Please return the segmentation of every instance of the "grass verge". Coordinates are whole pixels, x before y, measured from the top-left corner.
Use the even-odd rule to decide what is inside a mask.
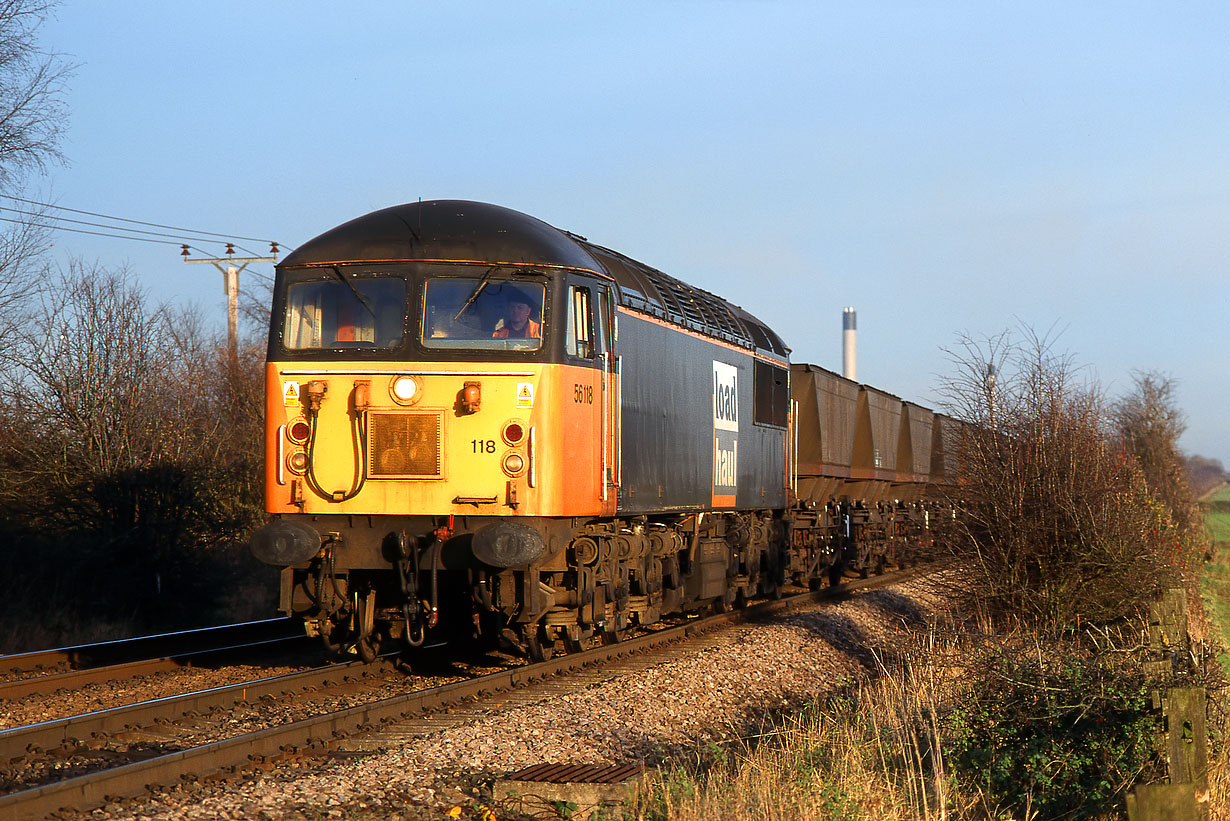
[[[799,713],[780,717],[730,747],[699,750],[694,764],[666,770],[647,784],[627,818],[678,821],[706,819],[896,819],[1117,817],[1124,809],[1124,796],[1131,786],[1164,778],[1156,717],[1149,705],[1150,682],[1143,678],[1136,627],[1116,637],[1100,634],[1100,649],[1087,642],[1044,642],[1031,634],[1003,635],[926,631],[916,634],[908,649],[895,648],[892,661],[878,656],[878,672]]]
[[[1230,647],[1230,486],[1225,486],[1204,503],[1205,521],[1212,540],[1211,560],[1205,563],[1201,577],[1200,588],[1205,612],[1215,633],[1219,650],[1218,656],[1225,674],[1230,678],[1230,657],[1225,648]]]

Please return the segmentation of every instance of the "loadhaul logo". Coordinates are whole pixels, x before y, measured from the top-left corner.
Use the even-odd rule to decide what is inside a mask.
[[[713,507],[734,506],[736,498],[737,486],[738,412],[739,408],[738,389],[738,370],[734,365],[713,361],[713,412],[714,434],[713,469]]]

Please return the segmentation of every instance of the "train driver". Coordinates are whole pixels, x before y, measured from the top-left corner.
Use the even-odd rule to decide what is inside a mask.
[[[533,306],[529,298],[522,292],[514,289],[506,300],[505,317],[500,325],[493,332],[492,337],[501,339],[512,338],[540,339],[540,324],[531,318]]]

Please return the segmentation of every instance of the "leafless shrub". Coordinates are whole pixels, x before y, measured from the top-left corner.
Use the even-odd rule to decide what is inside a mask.
[[[1097,384],[1081,379],[1071,357],[1054,353],[1049,338],[1028,331],[1020,344],[1005,334],[984,342],[963,338],[952,354],[958,374],[945,385],[948,412],[970,424],[963,444],[961,480],[953,499],[959,511],[953,549],[976,579],[976,591],[999,617],[1028,619],[1050,628],[1070,629],[1083,621],[1106,622],[1134,613],[1162,587],[1174,584],[1179,570],[1174,553],[1178,532],[1165,507],[1152,495],[1138,463],[1111,432],[1109,406]]]

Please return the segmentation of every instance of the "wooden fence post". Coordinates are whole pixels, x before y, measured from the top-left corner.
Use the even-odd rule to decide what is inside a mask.
[[[1126,801],[1130,821],[1205,821],[1208,817],[1206,694],[1205,689],[1170,687],[1154,695],[1154,703],[1162,711],[1169,769],[1169,783],[1141,785],[1128,794]],[[1150,660],[1144,663],[1146,673],[1168,682],[1178,667],[1187,667],[1190,647],[1185,590],[1169,589],[1150,606],[1149,627]]]

